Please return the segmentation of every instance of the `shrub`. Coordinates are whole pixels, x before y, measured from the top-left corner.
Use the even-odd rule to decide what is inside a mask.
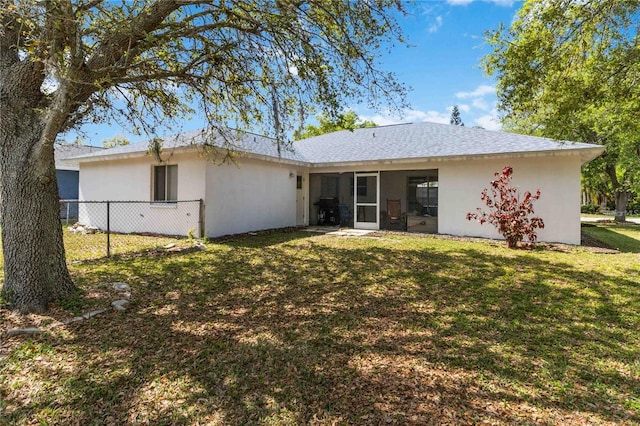
[[[585,205],[581,205],[581,213],[589,214],[593,214],[601,212],[600,211],[600,206],[596,204],[587,204]]]
[[[627,209],[628,213],[633,214],[640,214],[640,197],[634,194],[634,198],[628,202]]]
[[[518,188],[510,185],[513,172],[513,167],[505,166],[501,172],[495,172],[496,179],[492,181],[490,191],[486,187],[481,194],[481,199],[489,209],[489,213],[478,208],[478,213],[467,213],[467,220],[477,219],[480,224],[489,223],[493,224],[505,239],[508,247],[515,248],[526,236],[531,246],[537,239],[536,228],[544,228],[544,221],[538,217],[529,217],[534,214],[533,205],[534,201],[538,200],[541,194],[539,188],[534,195],[527,191],[523,192],[524,198],[520,200]]]

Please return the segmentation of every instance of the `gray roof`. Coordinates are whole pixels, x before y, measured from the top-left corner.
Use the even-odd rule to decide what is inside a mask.
[[[545,138],[443,124],[424,122],[393,125],[335,132],[295,142],[293,147],[316,164],[326,164],[371,161],[494,155],[571,150],[591,150],[594,158],[603,149],[596,145],[561,141]]]
[[[59,144],[54,146],[55,168],[61,170],[79,170],[79,165],[77,160],[72,160],[69,158],[85,155],[104,150],[104,148],[91,146],[72,144]]]
[[[182,133],[161,138],[163,150],[201,146],[207,146],[224,149],[229,148],[237,152],[301,162],[309,162],[300,153],[296,152],[290,147],[282,147],[279,157],[275,139],[247,132],[232,130],[223,133],[217,130],[210,130],[202,129]],[[147,152],[149,147],[149,141],[144,141],[109,149],[88,155],[82,155],[76,158],[82,161],[82,159],[133,155]]]
[[[603,146],[565,141],[557,141],[552,139],[443,124],[422,122],[358,129],[352,131],[344,130],[294,142],[291,147],[283,148],[279,158],[275,139],[230,129],[224,138],[219,131],[196,130],[163,138],[163,149],[205,145],[226,148],[225,142],[231,140],[233,149],[237,151],[267,157],[317,165],[395,160],[416,160],[498,155],[523,155],[564,151],[573,151],[582,156],[582,161],[591,160],[602,152]],[[101,151],[76,158],[83,159],[105,159],[145,153],[149,147],[146,141]]]

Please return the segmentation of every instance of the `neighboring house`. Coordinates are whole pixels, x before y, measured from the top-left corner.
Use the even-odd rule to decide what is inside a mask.
[[[236,132],[236,163],[219,164],[203,153],[203,146],[220,146],[221,137],[200,131],[165,138],[161,158],[149,154],[146,142],[106,150],[76,158],[80,165],[80,200],[146,200],[148,212],[166,212],[167,221],[145,222],[146,214],[133,215],[121,226],[120,232],[159,232],[185,235],[187,231],[175,218],[185,214],[173,200],[204,199],[204,234],[209,237],[280,227],[339,223],[361,229],[404,229],[411,231],[496,238],[500,236],[493,227],[466,220],[466,214],[481,206],[480,193],[506,164],[514,168],[513,183],[525,190],[541,189],[542,196],[535,206],[537,215],[545,219],[545,228],[539,231],[540,241],[580,244],[580,166],[600,155],[604,149],[600,146],[434,123],[417,123],[342,131],[298,141],[279,155],[273,140],[262,136]],[[83,217],[79,219],[99,228],[104,226],[97,217]],[[120,225],[112,220],[112,230]]]
[[[69,158],[93,153],[102,150],[103,148],[73,144],[57,144],[54,149],[56,176],[58,184],[58,191],[60,200],[77,200],[79,193],[79,165],[77,160],[69,160]],[[70,203],[63,206],[61,210],[61,216],[65,218],[77,218],[78,212],[78,208],[77,204]]]

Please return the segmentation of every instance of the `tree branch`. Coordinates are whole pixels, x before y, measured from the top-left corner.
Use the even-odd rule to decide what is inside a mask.
[[[110,37],[98,46],[87,62],[87,67],[92,73],[104,76],[112,65],[117,63],[130,50],[136,47],[147,35],[153,31],[172,13],[181,7],[181,2],[174,0],[157,0],[148,7],[146,11],[142,12],[132,20],[130,27],[125,28]]]

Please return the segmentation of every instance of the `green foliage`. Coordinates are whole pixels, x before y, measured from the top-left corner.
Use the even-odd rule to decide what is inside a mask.
[[[113,137],[105,139],[102,142],[102,146],[105,148],[112,148],[120,146],[125,146],[130,144],[130,143],[129,139],[125,136],[121,135],[118,135]]]
[[[115,121],[153,136],[156,125],[180,124],[178,119],[198,111],[204,113],[212,127],[233,123],[238,127],[259,130],[282,139],[287,131],[296,128],[295,118],[305,118],[308,105],[328,111],[333,118],[344,104],[363,101],[374,107],[401,108],[405,106],[405,88],[389,73],[377,68],[376,57],[382,44],[405,43],[395,15],[404,13],[401,1],[352,2],[332,1],[197,2],[132,0],[124,2],[72,2],[52,0],[47,2],[7,2],[12,6],[0,8],[4,32],[0,31],[0,49],[9,60],[0,61],[3,73],[13,72],[4,65],[14,62],[46,64],[46,70],[33,76],[41,79],[35,85],[39,88],[44,79],[55,83],[38,107],[45,113],[51,107],[63,115],[51,129],[57,133],[87,122]]]
[[[640,3],[623,0],[597,1],[566,0],[550,2],[528,1],[524,3],[510,28],[502,27],[488,34],[488,40],[495,50],[483,60],[485,72],[498,76],[497,90],[500,108],[505,115],[506,129],[559,139],[601,144],[607,147],[605,154],[592,164],[585,167],[583,176],[587,190],[598,191],[603,195],[616,198],[615,193],[640,190],[640,122],[637,118],[640,113],[640,86],[636,82],[636,77],[640,71],[638,25]],[[616,209],[625,209],[622,204]]]
[[[374,122],[367,120],[361,120],[355,112],[355,111],[350,110],[344,113],[338,113],[333,117],[327,113],[323,113],[315,117],[318,122],[318,125],[306,125],[302,131],[296,130],[293,135],[294,140],[304,139],[324,134],[342,130],[352,130],[360,128],[374,127],[378,126]]]
[[[600,206],[596,204],[584,204],[586,205],[581,205],[581,213],[589,214],[593,214],[601,212],[600,211]]]
[[[636,194],[635,193],[635,197],[631,200],[629,201],[628,206],[628,210],[634,213],[635,214],[640,214],[640,195]]]

